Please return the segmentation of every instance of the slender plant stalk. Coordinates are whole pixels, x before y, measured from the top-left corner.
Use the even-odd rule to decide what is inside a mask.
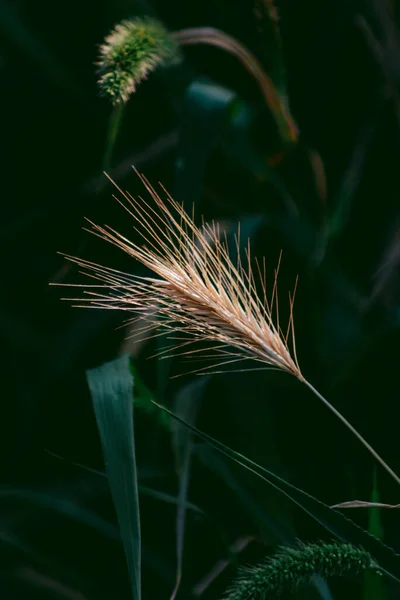
[[[130,20],[124,20],[113,29],[100,47],[100,55],[97,64],[98,82],[101,94],[107,96],[115,107],[111,116],[108,136],[103,165],[104,170],[109,171],[113,152],[121,120],[123,108],[140,83],[152,72],[161,65],[172,65],[178,63],[180,59],[179,45],[205,44],[220,48],[228,52],[238,59],[256,81],[274,117],[282,140],[284,144],[292,144],[298,140],[298,128],[290,113],[287,96],[279,92],[270,78],[265,72],[261,64],[249,50],[234,38],[223,32],[209,27],[189,28],[171,33],[164,28],[162,24],[151,18],[137,18]]]
[[[205,27],[189,28],[183,30],[177,31],[172,34],[177,41],[182,45],[201,44],[211,45],[222,49],[230,53],[238,59],[257,82],[268,106],[271,110],[277,123],[282,139],[287,142],[293,142],[297,141],[299,133],[295,122],[288,109],[287,104],[278,92],[271,79],[265,72],[261,64],[255,56],[242,44],[234,38],[223,32],[213,28]]]
[[[286,96],[279,92],[257,58],[242,44],[234,38],[223,32],[209,27],[190,28],[170,33],[160,23],[150,18],[124,20],[114,28],[100,47],[100,56],[97,64],[98,80],[101,93],[109,98],[113,104],[125,104],[142,80],[159,66],[176,64],[180,60],[179,45],[192,45],[203,44],[221,48],[236,57],[256,81],[275,119],[283,141],[292,143],[298,141],[298,128],[290,113]]]
[[[77,286],[86,288],[84,297],[72,299],[80,301],[78,306],[123,310],[138,315],[129,322],[143,322],[142,326],[135,329],[135,335],[152,337],[157,327],[177,340],[172,356],[195,358],[203,356],[219,362],[213,368],[248,360],[261,364],[261,369],[271,368],[291,374],[305,384],[356,437],[399,485],[400,479],[396,474],[347,419],[304,378],[297,360],[293,316],[294,294],[290,297],[290,315],[285,332],[279,322],[277,282],[279,265],[275,272],[271,298],[267,295],[265,260],[262,264],[256,261],[261,294],[251,264],[250,241],[246,250],[246,261],[241,258],[240,227],[236,238],[237,264],[232,263],[227,242],[217,225],[207,223],[199,227],[181,205],[168,196],[163,201],[144,176],[139,175],[153,202],[142,199],[136,200],[128,193],[115,186],[123,198],[118,200],[133,218],[136,231],[141,235],[144,245],[139,245],[107,226],[101,226],[90,222],[91,232],[118,247],[152,271],[154,276],[142,277],[124,273],[77,257],[64,256],[81,267],[84,274],[95,280],[95,285]],[[209,366],[193,372],[201,374],[209,372]],[[203,345],[194,351],[191,346],[196,341]],[[171,349],[167,348],[163,356],[170,355]]]
[[[122,120],[125,104],[123,103],[117,103],[113,108],[111,113],[110,118],[107,137],[106,143],[106,147],[103,160],[103,171],[110,171],[112,166],[112,158],[119,130]]]
[[[333,413],[365,447],[371,454],[383,467],[393,478],[396,482],[400,484],[400,478],[388,465],[374,449],[365,439],[351,424],[340,412],[313,387],[307,380],[303,379],[303,383],[322,401],[324,405],[328,407]]]
[[[143,80],[158,67],[177,64],[180,60],[180,54],[178,44],[168,31],[156,20],[147,17],[121,21],[108,35],[100,47],[99,58],[97,65],[98,83],[101,94],[109,98],[114,107],[110,119],[103,162],[103,170],[110,171],[113,152],[121,123],[124,107],[133,93]]]

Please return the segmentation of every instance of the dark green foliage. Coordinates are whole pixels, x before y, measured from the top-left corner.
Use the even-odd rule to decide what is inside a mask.
[[[132,592],[117,515],[104,469],[104,455],[84,372],[129,352],[135,366],[135,438],[141,529],[143,598],[169,598],[179,576],[179,599],[216,600],[234,578],[238,564],[258,564],[278,546],[333,537],[364,548],[384,570],[399,575],[400,512],[383,508],[329,509],[336,502],[378,499],[371,489],[376,466],[380,502],[397,503],[399,490],[332,416],[299,383],[274,371],[232,373],[236,365],[224,365],[228,374],[211,375],[202,389],[193,371],[204,366],[198,357],[152,358],[175,339],[131,340],[137,324],[120,327],[130,314],[76,309],[59,300],[70,293],[47,283],[85,283],[77,271],[67,268],[58,250],[140,276],[148,274],[132,260],[82,230],[85,216],[138,241],[129,216],[112,199],[113,190],[102,170],[136,197],[144,192],[130,166],[135,165],[156,186],[159,181],[202,220],[219,222],[234,252],[238,220],[242,226],[241,253],[250,236],[253,256],[266,257],[269,292],[280,253],[279,302],[282,323],[287,320],[287,293],[299,276],[294,312],[298,358],[305,376],[347,417],[396,471],[400,474],[398,380],[400,338],[399,215],[399,4],[388,0],[361,0],[357,2],[257,0],[114,0],[57,2],[20,0],[0,3],[0,72],[2,83],[2,211],[1,236],[3,292],[0,303],[0,331],[2,350],[2,400],[0,404],[0,598],[15,599],[132,600]],[[211,26],[239,41],[258,59],[299,128],[299,139],[286,145],[274,115],[249,71],[225,49],[205,45],[181,47],[178,61],[172,31]],[[295,591],[295,600],[381,600],[399,597],[399,583],[366,570],[364,578],[317,580]],[[177,436],[172,418],[152,404],[154,399],[272,473],[268,483],[196,437]],[[117,23],[134,23],[122,31],[134,52],[128,57],[121,44],[99,58],[99,45]],[[108,74],[109,95],[100,98],[98,78]],[[196,421],[190,418],[196,391],[200,391]],[[121,440],[129,427],[119,414]],[[148,66],[146,84],[136,87],[145,70]],[[125,548],[132,528],[124,526]],[[186,411],[179,405],[184,392]]]
[[[328,506],[308,493],[286,481],[269,470],[203,432],[186,420],[173,413],[164,407],[163,410],[169,414],[177,421],[183,424],[211,447],[260,479],[267,484],[270,490],[279,492],[284,497],[289,499],[296,506],[321,525],[323,529],[335,535],[338,539],[345,540],[355,545],[361,545],[368,550],[379,563],[381,570],[391,577],[400,584],[400,554],[357,525],[351,520],[336,510]]]

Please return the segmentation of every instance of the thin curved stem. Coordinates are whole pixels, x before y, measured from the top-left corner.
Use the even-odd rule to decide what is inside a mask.
[[[227,51],[236,57],[257,82],[267,104],[274,115],[281,135],[284,140],[290,142],[297,142],[299,133],[297,126],[287,107],[287,101],[281,97],[270,78],[265,72],[261,64],[255,56],[244,46],[234,38],[219,30],[207,27],[201,27],[197,28],[189,28],[172,33],[174,37],[181,45],[204,44],[215,46]]]
[[[351,424],[331,403],[327,400],[306,380],[302,378],[302,382],[327,406],[341,421],[351,432],[364,446],[370,453],[382,466],[392,477],[400,485],[400,478],[388,465],[374,449],[365,439]]]
[[[110,117],[107,135],[106,143],[106,147],[103,159],[103,170],[108,172],[111,168],[112,164],[112,158],[116,142],[122,119],[125,103],[121,102],[115,105],[112,110]]]

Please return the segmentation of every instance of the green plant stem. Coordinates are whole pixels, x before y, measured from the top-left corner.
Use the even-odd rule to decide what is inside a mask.
[[[103,159],[103,171],[109,172],[111,168],[111,163],[112,157],[120,126],[122,119],[125,103],[119,102],[114,106],[110,116],[109,125],[107,134],[106,145],[105,151]]]
[[[364,446],[370,453],[383,467],[392,477],[400,485],[400,478],[388,465],[374,449],[365,439],[351,424],[331,403],[327,400],[306,380],[302,379],[303,383],[333,412],[337,418],[339,418],[342,422]]]

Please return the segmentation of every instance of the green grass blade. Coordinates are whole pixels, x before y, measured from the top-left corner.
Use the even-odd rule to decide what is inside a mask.
[[[177,560],[176,581],[170,600],[175,600],[180,587],[182,576],[184,549],[186,518],[187,500],[189,488],[191,471],[193,448],[193,432],[180,423],[174,422],[174,442],[179,480],[179,491],[177,499],[176,530],[176,556]],[[175,402],[176,410],[183,416],[185,416],[187,421],[193,424],[196,420],[203,389],[203,382],[195,381],[184,387],[178,395]]]
[[[179,504],[179,497],[174,496],[161,491],[150,488],[146,486],[139,485],[139,491],[141,495],[145,495],[152,498],[168,504],[177,505]],[[198,515],[203,517],[207,517],[206,513],[199,507],[195,504],[191,502],[185,501],[184,506],[185,510],[189,510]]]
[[[371,572],[366,572],[364,575],[364,589],[363,600],[387,600],[388,596],[385,584],[381,577]],[[381,508],[377,506],[370,506],[368,509],[368,532],[383,541],[383,529],[381,517]],[[377,479],[377,470],[375,465],[373,472],[373,482],[370,501],[372,503],[381,503]]]
[[[176,580],[174,589],[169,600],[174,600],[178,593],[182,577],[182,570],[184,547],[186,516],[186,503],[188,492],[190,479],[192,456],[192,450],[193,446],[192,437],[190,434],[187,441],[187,445],[184,460],[181,466],[179,492],[177,499],[176,532],[176,555],[177,559]]]
[[[205,443],[197,445],[196,452],[203,464],[215,472],[232,490],[257,526],[262,539],[267,546],[273,544],[285,545],[296,544],[297,538],[290,522],[284,523],[284,517],[271,516],[268,503],[264,497],[259,499],[248,486],[238,479],[234,470],[231,470],[229,466],[222,456],[216,452],[210,445]],[[322,600],[333,600],[329,590],[328,584],[320,576],[313,576],[311,583]]]
[[[121,536],[127,561],[132,593],[134,600],[141,600],[141,545],[140,522],[133,422],[133,378],[130,370],[129,356],[124,356],[91,370],[87,371],[87,378],[101,440],[106,470],[119,524]]]
[[[391,548],[383,543],[374,536],[357,525],[337,510],[331,508],[304,491],[289,483],[265,468],[204,433],[182,419],[164,407],[158,405],[161,409],[166,411],[174,418],[183,423],[199,437],[230,458],[251,472],[282,493],[315,520],[324,528],[332,534],[342,540],[364,548],[374,557],[384,572],[400,584],[400,556]]]
[[[383,528],[381,520],[381,509],[377,506],[370,506],[368,509],[368,531],[372,534],[379,539],[383,539]],[[377,476],[377,471],[376,466],[374,466],[373,473],[373,482],[370,502],[374,504],[379,504],[381,501],[378,487]]]
[[[138,472],[138,489],[140,494],[148,496],[163,502],[176,505],[178,502],[176,496],[151,488],[140,483],[140,475]],[[101,477],[108,477],[105,472],[95,469],[60,456],[53,453],[47,452],[51,455],[56,458],[85,471]],[[191,510],[199,515],[206,516],[204,512],[196,505],[187,501],[185,505],[187,510]],[[169,416],[164,413],[159,411],[149,399],[151,406],[151,410],[157,412],[157,414],[164,414],[169,423]],[[137,383],[135,377],[135,389],[137,390]],[[135,406],[136,404],[137,392],[135,392]],[[2,490],[0,487],[0,498],[1,500]],[[144,409],[147,410],[147,404]]]
[[[251,516],[252,520],[256,525],[260,535],[266,545],[274,544],[287,545],[295,542],[296,537],[290,522],[285,523],[283,519],[271,518],[269,514],[268,507],[265,507],[264,502],[255,497],[248,485],[246,485],[247,481],[243,482],[239,479],[233,465],[227,461],[208,444],[200,444],[196,450],[196,454],[204,465],[217,474],[220,479],[230,488],[246,511]]]

